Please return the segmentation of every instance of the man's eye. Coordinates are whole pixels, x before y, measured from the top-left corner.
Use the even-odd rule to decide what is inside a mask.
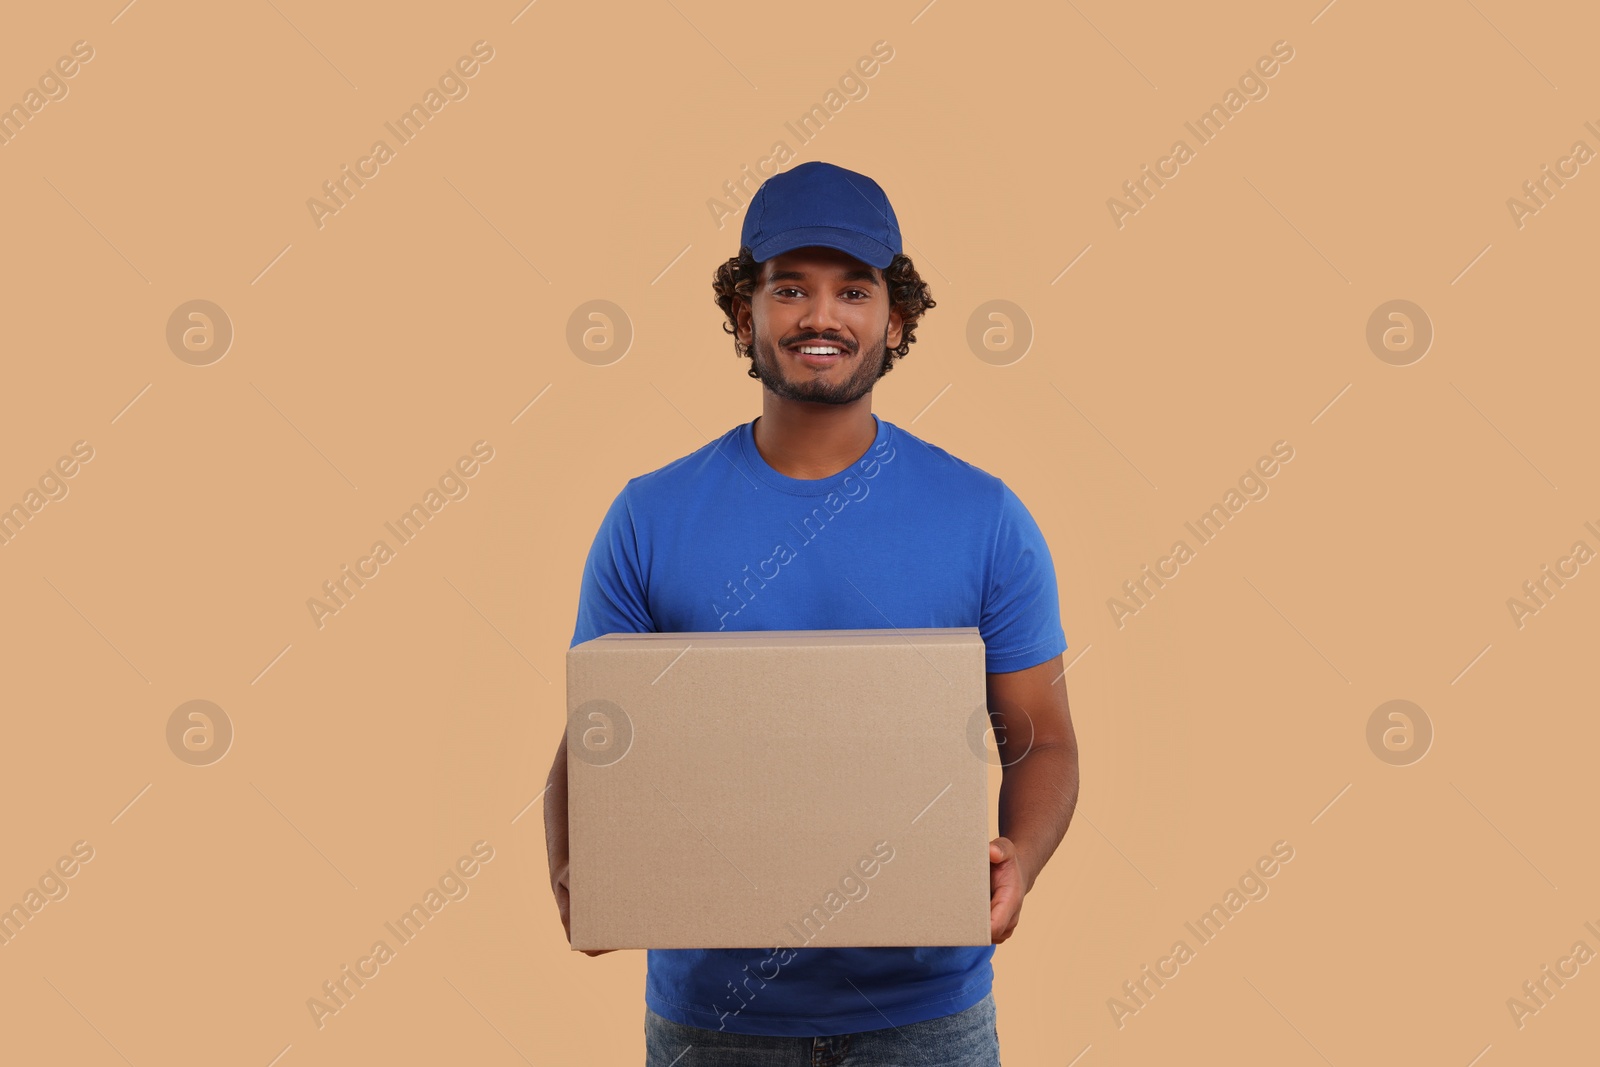
[[[849,291],[862,297],[870,297],[870,294],[864,290],[858,289],[853,289]]]
[[[775,295],[782,295],[786,293],[798,293],[797,289],[793,287],[784,287],[775,291]]]

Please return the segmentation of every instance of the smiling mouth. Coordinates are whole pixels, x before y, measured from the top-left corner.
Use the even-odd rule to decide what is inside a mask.
[[[796,345],[786,346],[786,350],[790,355],[811,366],[820,367],[830,366],[840,361],[848,355],[848,351],[844,346],[828,342],[809,342]]]

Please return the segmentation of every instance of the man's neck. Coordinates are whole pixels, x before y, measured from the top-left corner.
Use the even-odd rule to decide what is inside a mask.
[[[768,392],[765,396],[762,415],[755,420],[753,434],[756,446],[763,459],[779,473],[792,478],[811,480],[830,477],[844,470],[863,456],[876,438],[877,426],[870,409],[870,393],[845,406],[784,400]]]

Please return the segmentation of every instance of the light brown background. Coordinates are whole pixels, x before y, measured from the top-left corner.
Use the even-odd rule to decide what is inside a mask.
[[[1593,1059],[1600,964],[1591,963],[1519,1030],[1505,1002],[1600,923],[1600,868],[1593,849],[1595,565],[1517,628],[1505,602],[1600,523],[1593,450],[1594,163],[1519,229],[1505,203],[1600,121],[1588,8],[1504,3],[1149,5],[562,3],[338,7],[293,0],[222,5],[115,1],[10,9],[0,41],[0,102],[18,99],[79,39],[96,55],[0,154],[6,213],[0,502],[17,502],[76,440],[95,456],[0,554],[5,654],[2,901],[18,900],[79,839],[96,855],[0,954],[4,1060],[79,1064],[640,1063],[644,954],[570,954],[547,889],[539,795],[563,718],[563,670],[584,551],[618,488],[759,412],[759,393],[721,331],[708,276],[737,247],[737,218],[718,230],[705,204],[882,39],[895,56],[796,158],[837,161],[883,183],[937,300],[910,355],[875,392],[875,412],[1007,480],[1046,531],[1058,568],[1084,782],[1078,816],[995,962],[1006,1063],[1545,1064]],[[478,839],[496,850],[470,888],[320,1030],[305,1004]],[[1279,839],[1297,850],[1270,889],[1119,1030],[1106,1004]],[[305,604],[480,438],[495,458],[344,610],[317,629]],[[1296,457],[1154,600],[1120,629],[1105,605],[1279,439]],[[1280,39],[1296,53],[1254,101],[1121,230],[1105,205]],[[321,230],[305,204],[480,38],[495,58]],[[237,333],[224,359],[202,368],[178,360],[164,340],[169,315],[193,298],[220,304]],[[191,767],[167,748],[167,720],[189,699],[215,701],[237,731],[225,759]],[[1420,304],[1437,332],[1424,359],[1393,367],[1366,346],[1368,316],[1393,298]],[[624,359],[596,367],[567,347],[568,316],[593,298],[620,305],[637,335]],[[1436,734],[1421,762],[1389,766],[1365,740],[1373,709],[1401,697],[1423,708]],[[1021,306],[1036,334],[1024,359],[996,367],[967,347],[967,320],[993,298]]]

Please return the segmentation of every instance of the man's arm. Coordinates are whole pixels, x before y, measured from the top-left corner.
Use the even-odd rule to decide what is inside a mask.
[[[655,628],[648,608],[640,566],[637,536],[629,503],[626,485],[612,501],[587,554],[581,579],[577,619],[570,647],[605,634],[624,632],[652,632]],[[544,810],[547,848],[551,885],[563,926],[570,944],[570,891],[569,874],[567,744],[565,725],[547,781]],[[613,950],[584,950],[590,956]]]
[[[991,931],[994,944],[1007,940],[1017,923],[1022,901],[1067,831],[1077,800],[1079,788],[1078,752],[1064,681],[1061,654],[1047,661],[1021,671],[987,674],[987,701],[1004,775],[999,798],[999,838],[991,844]]]
[[[544,810],[544,816],[551,887],[556,899],[559,913],[570,944],[570,900],[567,807],[567,738],[564,730],[547,781]],[[584,950],[587,955],[594,956],[613,950]]]

